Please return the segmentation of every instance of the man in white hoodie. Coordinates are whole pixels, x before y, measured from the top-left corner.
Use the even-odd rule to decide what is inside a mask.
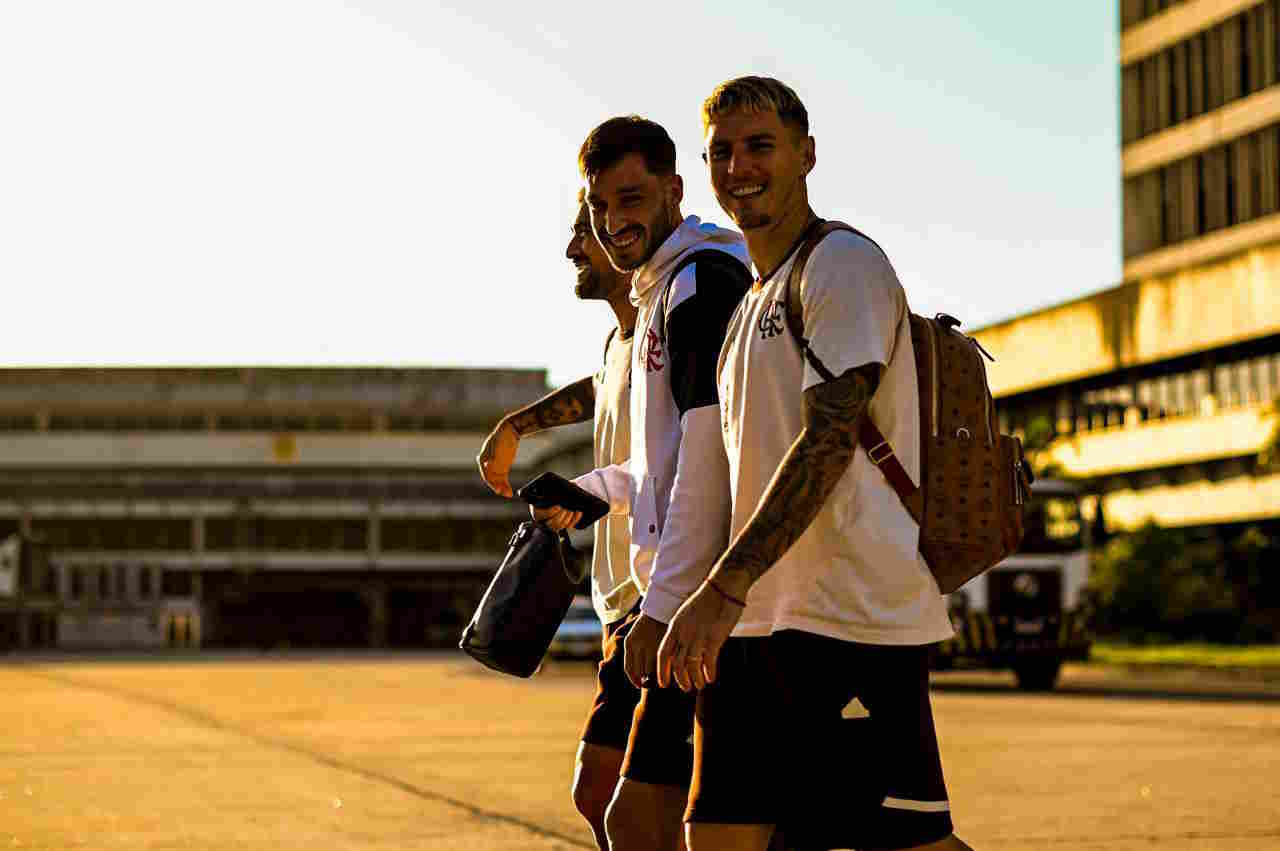
[[[740,235],[680,214],[684,185],[675,170],[675,145],[661,126],[636,116],[612,118],[591,131],[578,154],[593,229],[615,268],[632,273],[631,301],[639,308],[632,359],[631,461],[603,467],[577,479],[579,485],[610,502],[612,516],[631,516],[631,576],[642,596],[641,613],[625,640],[627,676],[642,689],[618,786],[606,815],[606,829],[612,851],[668,849],[680,847],[680,822],[692,769],[693,698],[674,687],[660,689],[653,681],[657,646],[673,613],[698,585],[727,543],[729,526],[728,465],[722,442],[715,367],[729,319],[750,283],[745,246]],[[557,529],[577,519],[563,509],[534,513]]]

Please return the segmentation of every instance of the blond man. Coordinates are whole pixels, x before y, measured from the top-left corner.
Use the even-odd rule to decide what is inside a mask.
[[[744,233],[758,279],[731,320],[718,367],[723,438],[729,460],[732,513],[729,547],[671,621],[658,653],[659,679],[698,693],[694,775],[686,819],[690,851],[764,851],[795,786],[811,778],[875,777],[884,784],[880,805],[848,818],[859,848],[966,849],[953,828],[928,695],[928,645],[952,634],[942,595],[917,550],[919,527],[856,439],[864,416],[873,418],[916,484],[920,476],[918,394],[905,294],[885,254],[864,235],[836,231],[817,244],[800,274],[803,340],[786,327],[787,284],[795,254],[820,220],[809,206],[807,180],[817,161],[805,107],[793,90],[773,78],[743,77],[721,84],[703,104],[705,155],[716,200]],[[882,759],[832,760],[841,711],[856,698],[868,709]]]

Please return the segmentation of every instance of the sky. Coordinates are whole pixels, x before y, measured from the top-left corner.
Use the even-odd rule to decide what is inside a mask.
[[[797,90],[809,110],[819,161],[808,182],[814,209],[867,231],[888,251],[917,313],[954,313],[970,328],[1117,284],[1121,269],[1115,0],[1048,4],[993,0],[853,0],[799,4],[801,12],[755,2],[604,4],[296,0],[0,3],[0,288],[5,304],[0,366],[259,364],[544,367],[555,384],[595,371],[613,315],[603,303],[577,301],[564,248],[575,211],[576,151],[591,128],[612,115],[639,113],[664,125],[675,140],[686,189],[683,213],[726,224],[711,194],[701,154],[700,103],[720,81],[747,73],[777,76]]]

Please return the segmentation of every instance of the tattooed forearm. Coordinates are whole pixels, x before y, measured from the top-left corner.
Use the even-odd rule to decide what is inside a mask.
[[[594,407],[594,389],[591,377],[587,377],[560,389],[508,416],[507,420],[521,437],[552,427],[586,421],[592,418]]]
[[[810,525],[851,463],[856,448],[859,425],[878,383],[880,367],[874,363],[847,372],[836,379],[811,388],[804,393],[804,428],[784,458],[751,518],[739,533],[715,569],[715,575],[744,580],[750,585],[771,568]]]

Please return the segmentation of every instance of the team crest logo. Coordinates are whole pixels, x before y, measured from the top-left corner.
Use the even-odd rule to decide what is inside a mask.
[[[647,329],[640,353],[642,359],[648,372],[656,372],[661,371],[664,365],[663,361],[662,340],[653,329]]]
[[[761,316],[758,325],[763,341],[777,336],[783,332],[785,320],[784,315],[784,306],[782,300],[773,300]]]

